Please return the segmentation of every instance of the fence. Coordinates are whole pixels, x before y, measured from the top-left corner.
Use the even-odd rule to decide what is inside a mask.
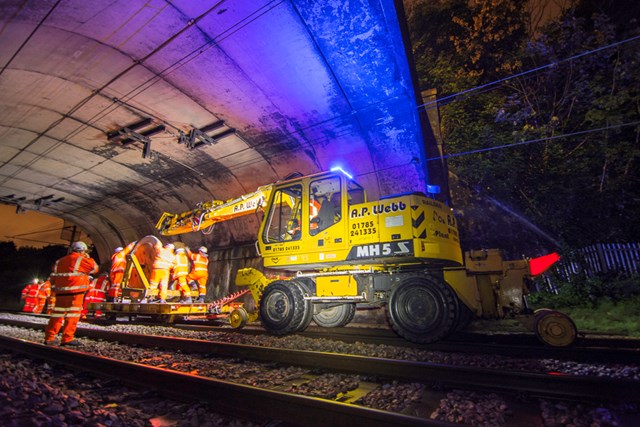
[[[560,276],[569,281],[572,276],[579,274],[589,277],[604,273],[615,272],[634,274],[640,274],[640,243],[611,243],[609,244],[596,244],[565,254],[556,266],[556,270]]]

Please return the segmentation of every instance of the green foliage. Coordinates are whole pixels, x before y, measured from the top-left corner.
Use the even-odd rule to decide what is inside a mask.
[[[619,40],[638,35],[638,26],[613,20],[605,14],[578,15],[571,9],[530,36],[526,31],[529,20],[524,2],[452,0],[417,4],[410,20],[420,84],[426,88],[435,87],[446,101],[440,104],[441,128],[447,153],[460,155],[449,159],[449,170],[480,195],[498,200],[569,246],[579,247],[601,241],[640,241],[640,222],[631,219],[640,217],[640,88],[640,40],[598,50]],[[479,87],[483,88],[451,98],[446,96]],[[496,229],[484,234],[500,235],[500,225]],[[501,80],[522,72],[527,73],[507,80]]]
[[[620,334],[632,336],[640,336],[640,277],[636,276],[629,277],[612,275],[601,275],[590,279],[578,278],[572,283],[563,282],[557,283],[557,293],[547,292],[539,292],[531,294],[527,299],[533,309],[548,308],[560,311],[568,315],[575,323],[579,331],[591,333],[603,333]]]
[[[588,306],[577,306],[564,308],[560,310],[569,316],[575,323],[579,331],[584,333],[619,334],[635,337],[640,337],[640,297],[633,297],[617,301],[611,301],[607,300],[603,301],[595,308]]]
[[[546,307],[554,309],[585,306],[595,308],[602,304],[607,303],[615,304],[621,301],[640,297],[640,277],[636,276],[628,277],[624,275],[603,274],[590,278],[584,278],[576,277],[573,282],[559,282],[555,284],[557,292],[539,292],[531,294],[528,299],[529,303],[536,308]]]

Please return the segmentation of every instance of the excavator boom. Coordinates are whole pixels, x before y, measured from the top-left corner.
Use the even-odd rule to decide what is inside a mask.
[[[183,213],[175,214],[164,212],[156,225],[161,234],[167,236],[188,233],[198,231],[205,231],[217,223],[256,212],[260,209],[264,208],[268,200],[274,184],[269,184],[259,188],[255,191],[234,199],[230,199],[226,201],[216,200],[198,203],[194,209]]]

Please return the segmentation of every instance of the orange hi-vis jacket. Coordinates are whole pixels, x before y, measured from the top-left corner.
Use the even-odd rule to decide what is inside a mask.
[[[51,284],[48,280],[38,284],[38,290],[37,303],[33,313],[41,313],[48,299],[51,295]]]
[[[194,279],[204,277],[205,279],[208,275],[208,257],[204,256],[198,252],[196,253],[191,253],[190,257],[193,264],[190,275],[189,274],[190,278]]]
[[[107,275],[103,275],[93,280],[94,281],[91,288],[87,293],[85,297],[85,303],[92,302],[104,302],[110,285]]]
[[[38,293],[39,285],[36,283],[29,283],[22,289],[21,297],[24,301],[23,311],[29,313],[33,312],[37,305],[38,301]]]
[[[111,258],[111,263],[110,276],[112,283],[120,284],[122,280],[125,271],[126,263],[126,254],[125,249],[121,251],[113,254]]]
[[[85,295],[83,303],[82,317],[84,318],[88,313],[87,307],[89,303],[97,302],[104,302],[106,298],[107,292],[110,286],[110,283],[107,275],[102,275],[95,279],[94,279],[89,290]]]
[[[93,259],[77,252],[73,252],[57,260],[52,271],[50,278],[52,285],[52,291],[58,295],[84,293],[88,291],[90,283],[89,279],[89,275],[97,272],[99,267]]]
[[[189,272],[189,259],[186,252],[176,252],[173,265],[173,271],[172,278],[177,279],[181,277],[186,277]]]
[[[49,298],[51,295],[51,284],[49,280],[45,280],[47,281],[42,282],[39,284],[38,295],[39,298],[44,299]]]

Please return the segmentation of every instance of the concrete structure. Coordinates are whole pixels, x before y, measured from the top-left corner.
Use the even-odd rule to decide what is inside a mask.
[[[163,211],[186,211],[202,200],[231,198],[296,172],[313,173],[339,165],[350,171],[373,196],[409,191],[426,191],[426,157],[412,76],[403,35],[401,3],[390,0],[355,1],[183,0],[4,0],[0,4],[0,202],[60,217],[89,233],[103,259],[107,259],[113,248],[154,232],[154,224]],[[259,220],[251,217],[223,224],[210,236],[196,234],[182,237],[192,246],[225,247],[254,240]]]

